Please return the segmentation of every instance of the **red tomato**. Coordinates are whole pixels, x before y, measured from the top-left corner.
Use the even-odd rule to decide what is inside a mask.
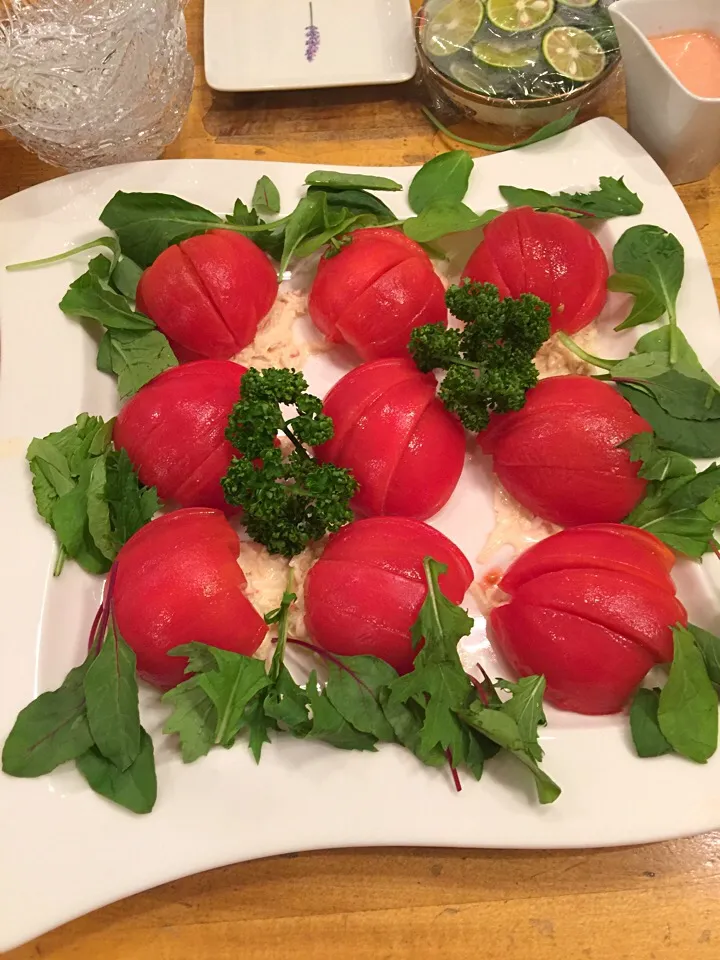
[[[161,499],[174,501],[185,507],[192,506],[214,507],[229,513],[235,512],[225,501],[220,482],[236,452],[224,436],[232,406],[240,399],[240,384],[246,368],[230,361],[207,360],[190,363],[165,371],[145,386],[123,406],[116,421],[112,437],[116,447],[125,449],[143,484],[156,487]]]
[[[433,269],[430,259],[420,246],[397,230],[386,228],[368,228],[352,232],[347,243],[336,255],[321,259],[309,299],[309,313],[316,326],[332,342],[350,344],[364,360],[407,355],[407,347],[412,328],[430,323],[447,323],[443,284]]]
[[[644,494],[647,481],[637,476],[641,463],[631,463],[629,452],[618,446],[635,434],[652,431],[650,425],[608,384],[584,376],[559,376],[542,380],[528,392],[525,406],[520,411],[494,416],[488,428],[477,437],[483,452],[493,455],[493,467],[500,481],[512,496],[538,516],[563,526],[600,522],[618,522],[628,515]]]
[[[657,664],[671,661],[673,654],[672,625],[688,623],[686,611],[678,600],[669,574],[674,560],[672,552],[650,534],[621,524],[596,524],[565,530],[531,547],[509,569],[499,585],[510,596],[507,602],[491,611],[492,641],[519,676],[543,674],[547,682],[546,698],[557,707],[584,714],[609,714],[621,710],[650,669]]]
[[[200,236],[190,238],[168,248],[142,273],[137,292],[137,309],[149,316],[169,339],[181,360],[201,358],[228,359],[248,345],[254,338],[260,321],[268,314],[277,295],[278,283],[274,269],[265,254],[246,237],[228,230],[217,229]]]
[[[497,286],[501,296],[517,298],[524,293],[533,293],[552,307],[551,326],[553,333],[559,330],[574,333],[594,320],[602,311],[607,298],[608,263],[602,248],[592,233],[578,223],[559,214],[538,212],[528,208],[514,208],[494,219],[484,229],[484,238],[469,259],[463,275],[471,280],[491,283]]]
[[[387,661],[400,673],[408,672],[418,651],[411,645],[410,630],[427,595],[427,587],[423,567],[423,559],[429,556],[447,565],[448,571],[439,578],[441,589],[455,603],[461,602],[472,580],[472,568],[460,550],[440,532],[420,521],[388,517],[360,520],[348,525],[331,537],[321,557],[311,569],[305,584],[305,623],[314,642],[331,652],[340,655],[371,655]]]
[[[352,505],[359,512],[370,515],[395,515],[426,519],[436,513],[449,499],[460,477],[465,458],[465,434],[460,422],[436,398],[436,380],[432,374],[421,374],[409,359],[391,358],[363,364],[346,374],[328,393],[322,409],[334,420],[335,436],[315,451],[319,459],[349,469],[361,485]]]
[[[238,563],[239,539],[220,511],[191,507],[169,513],[144,526],[124,545],[118,556],[113,598],[113,611],[118,630],[136,654],[138,674],[144,679],[163,690],[183,681],[187,658],[168,656],[168,651],[179,645],[196,641],[246,655],[253,654],[264,638],[267,628],[263,619],[245,596],[245,577]]]

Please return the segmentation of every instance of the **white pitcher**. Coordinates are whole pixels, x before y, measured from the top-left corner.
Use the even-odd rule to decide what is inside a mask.
[[[709,31],[720,35],[720,0],[617,0],[609,9],[619,40],[626,74],[629,128],[631,134],[654,158],[674,185],[706,178],[720,161],[720,99],[697,96],[684,87],[655,51],[647,38],[687,31]]]

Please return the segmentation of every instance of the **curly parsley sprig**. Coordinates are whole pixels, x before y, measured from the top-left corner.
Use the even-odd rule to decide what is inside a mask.
[[[226,434],[227,438],[243,457],[234,458],[222,483],[227,503],[242,507],[248,536],[266,547],[270,553],[292,557],[329,532],[334,532],[354,518],[348,503],[358,487],[350,471],[329,464],[321,463],[310,455],[307,448],[323,444],[333,437],[332,419],[322,413],[322,401],[306,392],[308,384],[302,374],[290,369],[250,370],[243,376],[241,400],[232,409]],[[286,436],[294,447],[287,457],[277,443],[278,434]],[[286,420],[283,407],[295,407],[296,415]]]
[[[465,324],[462,329],[446,329],[440,324],[425,325],[412,331],[409,348],[418,368],[424,372],[443,368],[447,373],[439,389],[439,397],[448,410],[457,414],[467,429],[475,432],[486,428],[491,412],[504,413],[522,408],[528,390],[537,383],[538,375],[532,359],[550,334],[550,307],[537,297],[526,293],[516,300],[509,298],[500,300],[497,288],[491,284],[467,283],[461,286],[450,287],[446,294],[446,303],[451,313]]]

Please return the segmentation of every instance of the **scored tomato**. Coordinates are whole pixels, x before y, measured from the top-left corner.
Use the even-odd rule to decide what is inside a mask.
[[[473,281],[495,283],[502,298],[509,297],[517,298],[524,293],[534,294],[552,307],[552,314],[550,319],[552,331],[576,332],[597,318],[607,301],[608,262],[601,246],[591,232],[576,221],[559,214],[539,212],[527,207],[519,207],[508,211],[485,225],[483,239],[468,261],[463,276]]]
[[[137,291],[137,309],[151,318],[168,338],[181,361],[203,358],[228,359],[240,351],[254,339],[259,323],[270,311],[278,292],[277,276],[267,256],[248,238],[228,230],[217,229],[168,247],[142,274]]]
[[[508,569],[499,586],[510,598],[490,613],[491,641],[519,676],[538,674],[545,676],[547,701],[563,709],[585,714],[609,714],[621,710],[653,666],[673,660],[672,626],[687,623],[687,613],[676,597],[670,574],[674,555],[650,534],[619,524],[596,524],[560,532],[532,546]]]
[[[236,511],[226,503],[220,482],[236,452],[224,436],[233,405],[240,399],[240,384],[246,368],[231,361],[207,360],[193,362],[165,371],[139,390],[122,408],[117,417],[113,432],[113,441],[118,449],[125,449],[142,482],[149,486],[155,486],[161,499],[185,506],[215,507],[229,514]]]
[[[631,461],[629,451],[620,446],[634,435],[652,430],[650,426],[610,384],[582,376],[558,376],[542,380],[527,393],[526,402],[521,410],[492,417],[489,427],[477,436],[482,451],[492,455],[494,472],[507,491],[525,507],[541,518],[562,526],[602,522],[617,522],[625,518],[645,494],[647,482],[637,475],[642,464]]]
[[[137,532],[123,547],[118,555],[113,597],[113,612],[118,631],[136,654],[138,675],[161,689],[168,689],[183,680],[188,658],[168,656],[174,647],[195,641],[250,656],[257,650],[267,631],[267,625],[245,595],[246,579],[237,561],[240,549],[238,537],[219,510],[192,508],[172,512],[152,521]]]
[[[440,576],[439,585],[444,594],[455,603],[461,602],[472,580],[472,568],[460,550],[440,532],[422,522],[398,517],[384,517],[355,521],[332,536],[319,560],[311,569],[305,584],[305,622],[313,642],[331,652],[342,656],[369,655],[385,660],[401,673],[408,672],[419,649],[413,649],[410,632],[428,592],[422,560],[429,556],[447,565],[447,572]]]
[[[409,359],[391,358],[362,364],[347,374],[329,391],[322,409],[333,420],[335,431],[333,438],[314,452],[319,459],[350,470],[360,485],[351,505],[361,513],[369,515],[396,515],[425,519],[435,514],[449,499],[458,482],[465,460],[465,433],[460,423],[436,398],[437,383],[433,374],[421,374]]]
[[[314,324],[333,343],[348,343],[365,360],[406,355],[412,328],[431,323],[448,324],[443,285],[425,251],[416,243],[399,231],[389,228],[367,228],[352,232],[339,251],[321,259],[309,296],[308,309]]]

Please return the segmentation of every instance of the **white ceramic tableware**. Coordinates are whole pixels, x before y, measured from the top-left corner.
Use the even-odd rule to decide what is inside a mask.
[[[720,0],[618,0],[609,8],[619,40],[626,74],[629,128],[630,132],[658,163],[673,184],[679,184],[706,178],[720,161],[720,98],[699,97],[684,87],[653,48],[647,38],[686,31],[709,31],[720,35]]]
[[[411,7],[406,0],[367,0],[360,4],[352,0],[274,0],[270,3],[259,0],[206,0],[204,11],[204,54],[206,78],[210,87],[222,91],[262,91],[396,83],[411,79],[416,69]]]

